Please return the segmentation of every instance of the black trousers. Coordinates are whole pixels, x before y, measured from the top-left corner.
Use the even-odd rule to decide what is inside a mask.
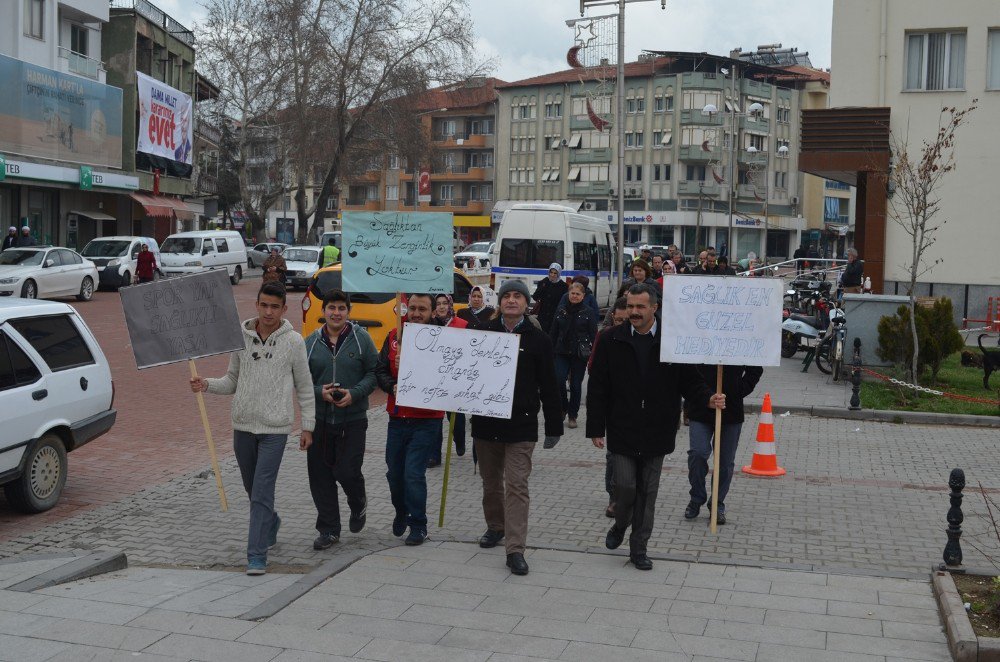
[[[317,512],[316,529],[321,533],[329,533],[339,536],[341,532],[341,524],[337,483],[343,488],[351,513],[361,513],[366,507],[365,483],[362,471],[368,423],[367,419],[332,425],[321,420],[317,421],[313,443],[307,451],[307,461],[310,490]]]
[[[615,526],[621,531],[631,525],[632,529],[629,540],[631,555],[646,553],[654,522],[655,506],[664,456],[636,457],[612,453],[609,460],[612,469],[615,510]]]

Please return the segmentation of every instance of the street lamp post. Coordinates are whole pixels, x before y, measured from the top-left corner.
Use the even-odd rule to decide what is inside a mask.
[[[625,109],[625,8],[628,3],[647,2],[654,0],[580,0],[580,15],[584,16],[586,9],[603,6],[614,5],[618,8],[617,31],[616,107],[617,161],[618,168],[617,205],[618,218],[617,239],[617,257],[618,275],[617,284],[619,289],[624,279],[624,189],[625,161],[624,157],[625,129],[624,123]],[[660,0],[661,9],[665,9],[667,0]]]

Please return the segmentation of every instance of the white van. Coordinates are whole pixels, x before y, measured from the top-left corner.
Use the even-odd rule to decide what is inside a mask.
[[[154,279],[159,278],[162,274],[159,248],[155,240],[148,237],[126,236],[110,236],[93,239],[83,248],[82,255],[94,263],[99,273],[100,286],[113,289],[130,286],[136,272],[137,259],[142,244],[146,244],[155,257],[157,266]]]
[[[176,276],[216,269],[225,269],[234,285],[239,282],[248,259],[246,247],[242,236],[239,232],[218,230],[181,232],[169,236],[160,247],[161,271],[166,276]]]
[[[562,274],[565,279],[582,274],[590,279],[590,286],[602,310],[614,304],[617,250],[615,240],[609,225],[604,221],[578,214],[572,208],[559,205],[536,203],[516,204],[504,213],[492,255],[492,270],[497,291],[505,280],[517,279],[523,281],[533,293],[537,282],[546,277],[550,263],[559,263],[563,269]]]

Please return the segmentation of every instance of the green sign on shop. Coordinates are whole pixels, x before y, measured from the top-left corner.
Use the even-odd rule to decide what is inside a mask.
[[[80,190],[91,190],[93,186],[93,179],[92,168],[89,166],[80,166]]]
[[[0,181],[4,181],[6,176],[6,159],[4,155],[0,153]]]

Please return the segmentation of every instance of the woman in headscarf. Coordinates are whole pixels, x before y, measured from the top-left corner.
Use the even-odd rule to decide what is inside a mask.
[[[532,297],[538,304],[536,314],[542,330],[548,332],[560,301],[568,289],[568,285],[562,278],[562,266],[557,263],[551,263],[547,277],[540,280]]]
[[[457,313],[458,318],[467,323],[467,328],[474,329],[480,329],[485,327],[491,319],[495,311],[493,307],[487,305],[487,301],[491,292],[490,288],[477,285],[472,288],[469,298],[469,307],[461,310]]]
[[[438,294],[435,298],[435,306],[432,320],[436,325],[458,328],[467,328],[467,322],[455,315],[453,296],[446,294]],[[454,413],[454,437],[456,452],[459,456],[464,455],[466,446],[465,427],[465,415],[460,413]],[[441,465],[442,443],[436,448],[431,450],[427,463],[427,467],[435,467]],[[451,412],[446,414],[451,417]]]
[[[569,287],[567,305],[557,311],[549,332],[553,346],[557,382],[560,386],[564,414],[568,416],[568,428],[576,428],[581,398],[582,383],[597,331],[598,317],[591,307],[584,303],[586,289],[582,283],[574,282]],[[569,378],[569,396],[567,397],[565,385]]]

